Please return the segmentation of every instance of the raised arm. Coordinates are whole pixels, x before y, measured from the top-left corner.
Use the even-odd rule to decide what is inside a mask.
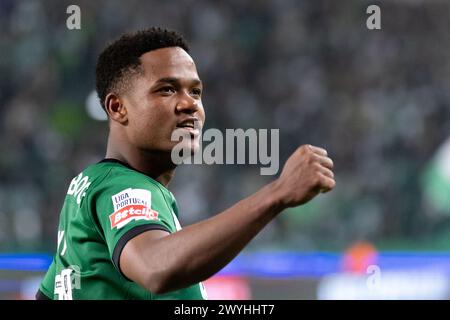
[[[128,241],[123,250],[120,257],[120,270],[129,278],[154,293],[159,294],[182,288],[207,279],[225,266],[275,217],[285,208],[300,205],[309,201],[321,192],[326,192],[334,188],[333,163],[324,149],[308,145],[304,145],[296,150],[287,161],[279,178],[221,213],[198,223],[185,227],[181,231],[171,234],[164,231],[154,230],[145,232]]]

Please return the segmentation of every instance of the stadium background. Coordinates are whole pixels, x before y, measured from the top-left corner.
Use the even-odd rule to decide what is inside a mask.
[[[450,298],[450,143],[448,139],[450,129],[450,2],[445,0],[327,1],[266,0],[196,1],[24,1],[0,0],[0,299],[30,299],[56,245],[57,218],[69,182],[81,169],[104,156],[108,124],[101,119],[93,93],[96,56],[107,42],[123,32],[157,25],[180,30],[191,44],[192,53],[205,86],[206,128],[280,128],[280,163],[300,144],[309,143],[325,147],[334,160],[337,186],[333,192],[320,196],[308,205],[288,210],[267,227],[234,262],[207,283],[211,298],[327,299],[331,298],[446,299]],[[189,224],[219,212],[274,178],[259,175],[259,166],[229,165],[180,167],[171,186],[181,209],[181,221]],[[366,9],[371,3],[381,6],[381,30],[368,30]],[[66,9],[72,3],[81,7],[81,30],[68,30]]]

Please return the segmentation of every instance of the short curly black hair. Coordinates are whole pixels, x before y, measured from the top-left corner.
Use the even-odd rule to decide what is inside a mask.
[[[127,88],[129,78],[134,75],[142,72],[140,61],[140,57],[145,53],[157,49],[169,47],[180,47],[189,53],[189,47],[182,35],[177,32],[157,27],[153,27],[148,29],[142,30],[132,33],[123,34],[119,39],[111,43],[102,51],[97,60],[96,73],[96,90],[102,106],[106,111],[104,103],[106,97],[109,93],[114,91],[118,93]]]

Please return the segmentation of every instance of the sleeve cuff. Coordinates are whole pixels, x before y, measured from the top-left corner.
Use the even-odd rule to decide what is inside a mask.
[[[35,296],[36,300],[51,300],[48,296],[41,291],[41,289],[38,289],[38,290]]]
[[[165,226],[158,224],[148,224],[137,226],[127,231],[119,240],[116,245],[114,249],[113,256],[113,261],[114,265],[123,277],[129,281],[132,281],[126,277],[122,272],[120,268],[120,256],[122,252],[123,248],[124,248],[128,241],[142,233],[146,231],[153,230],[161,230],[165,231],[170,232]]]

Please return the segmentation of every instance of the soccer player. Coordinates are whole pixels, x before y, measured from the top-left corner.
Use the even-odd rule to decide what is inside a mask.
[[[109,135],[105,159],[88,167],[73,179],[69,187],[60,216],[57,251],[37,293],[37,299],[206,299],[206,293],[201,282],[222,269],[273,219],[284,209],[306,203],[319,193],[331,190],[334,186],[333,163],[324,149],[308,145],[300,146],[288,159],[279,177],[252,195],[219,214],[200,222],[181,229],[178,219],[178,210],[175,199],[167,187],[175,172],[176,167],[171,158],[171,151],[178,142],[170,140],[174,130],[184,130],[192,139],[192,152],[199,148],[199,131],[195,124],[201,127],[206,119],[202,103],[202,84],[185,41],[178,33],[158,28],[152,28],[123,36],[108,46],[99,56],[96,71],[96,86],[101,103],[109,118]]]

